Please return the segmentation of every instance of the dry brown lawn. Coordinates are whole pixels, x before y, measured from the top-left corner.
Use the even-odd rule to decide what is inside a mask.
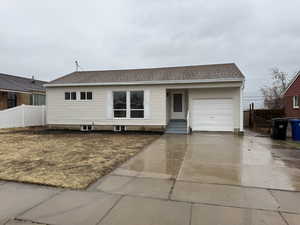
[[[51,185],[75,189],[81,189],[86,188],[90,184],[111,171],[116,167],[141,150],[147,145],[159,137],[159,135],[147,134],[116,134],[94,133],[65,132],[36,130],[34,131],[26,130],[16,131],[4,131],[0,132],[0,179]]]

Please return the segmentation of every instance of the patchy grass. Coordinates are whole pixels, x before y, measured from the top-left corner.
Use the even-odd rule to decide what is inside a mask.
[[[291,147],[295,148],[300,150],[300,142],[295,141],[291,140],[287,140],[286,143],[288,145]]]
[[[39,130],[34,132],[27,131],[7,132],[0,132],[0,179],[7,180],[36,183],[76,189],[81,189],[85,188],[90,184],[111,171],[117,166],[122,163],[159,137],[159,135],[135,134],[116,134],[94,133],[64,132],[43,131]]]

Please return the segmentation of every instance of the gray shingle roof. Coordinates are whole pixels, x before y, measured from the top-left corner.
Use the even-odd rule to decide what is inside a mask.
[[[102,84],[109,83],[132,82],[155,81],[166,81],[205,80],[212,79],[216,80],[229,79],[244,79],[244,76],[239,69],[233,62],[229,64],[201,65],[197,66],[170,67],[162,68],[137,69],[121,70],[90,71],[84,71],[74,72],[65,76],[59,78],[49,83],[50,84],[69,84],[104,83]]]
[[[34,80],[34,82],[32,82],[32,80],[33,79],[16,76],[5,74],[0,73],[0,89],[15,91],[26,92],[39,91],[45,91],[45,88],[42,86],[48,82],[46,82],[38,80]]]

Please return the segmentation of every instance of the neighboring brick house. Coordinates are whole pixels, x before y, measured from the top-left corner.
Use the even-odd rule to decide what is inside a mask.
[[[29,105],[45,105],[45,88],[42,86],[48,82],[36,80],[32,78],[27,78],[10,75],[0,73],[0,110],[15,107],[22,104]]]
[[[300,71],[294,78],[291,82],[288,87],[284,93],[284,101],[285,115],[286,117],[295,118],[300,118],[300,111],[299,107],[300,99]]]

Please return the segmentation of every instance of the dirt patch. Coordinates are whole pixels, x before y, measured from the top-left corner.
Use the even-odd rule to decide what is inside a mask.
[[[116,134],[94,133],[62,132],[46,131],[36,130],[33,132],[28,131],[8,132],[4,132],[0,133],[0,179],[51,185],[56,186],[77,189],[81,189],[85,188],[91,183],[111,171],[117,166],[122,163],[159,137],[159,135],[147,134]]]

